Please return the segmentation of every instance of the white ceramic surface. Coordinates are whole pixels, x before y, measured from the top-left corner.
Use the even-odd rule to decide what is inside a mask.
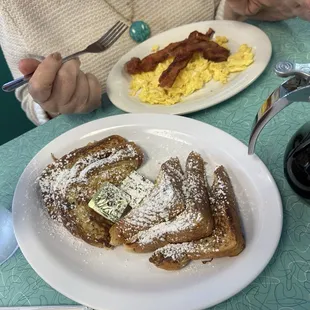
[[[204,123],[178,116],[146,114],[128,114],[96,120],[73,129],[58,137],[41,150],[28,165],[18,182],[13,201],[13,219],[17,239],[24,256],[35,270],[44,280],[61,293],[82,304],[96,309],[123,310],[127,309],[144,310],[156,310],[160,309],[179,310],[203,309],[221,302],[239,292],[258,276],[270,260],[278,244],[282,227],[282,206],[278,190],[270,173],[257,156],[248,156],[246,146],[228,134]],[[208,264],[197,261],[180,271],[170,272],[158,269],[147,261],[150,255],[128,253],[121,247],[114,250],[105,250],[92,247],[73,237],[61,227],[51,221],[43,212],[36,180],[43,168],[52,161],[51,153],[58,157],[91,141],[101,139],[113,134],[118,134],[136,142],[144,149],[147,159],[140,171],[154,180],[161,164],[171,156],[179,156],[183,163],[190,151],[196,150],[209,162],[208,171],[212,171],[217,164],[224,164],[231,177],[238,201],[246,242],[246,248],[238,257],[217,259]]]
[[[187,25],[172,29],[151,38],[134,48],[120,59],[113,68],[108,76],[107,85],[107,93],[112,103],[123,111],[134,113],[150,113],[173,114],[185,114],[201,110],[212,106],[230,98],[244,89],[257,79],[264,70],[269,62],[271,56],[272,50],[271,42],[265,33],[258,28],[249,24],[233,21],[206,21]],[[206,32],[210,27],[213,28],[217,36],[226,36],[229,40],[229,47],[232,52],[236,51],[240,45],[245,43],[252,47],[255,54],[255,62],[244,71],[233,75],[228,83],[224,85],[218,82],[212,81],[206,84],[204,88],[194,93],[186,98],[181,102],[172,106],[152,105],[143,103],[136,97],[129,96],[129,86],[131,78],[124,69],[124,64],[133,57],[138,57],[142,58],[149,54],[153,46],[156,45],[163,47],[170,43],[185,39],[189,33],[195,30]]]

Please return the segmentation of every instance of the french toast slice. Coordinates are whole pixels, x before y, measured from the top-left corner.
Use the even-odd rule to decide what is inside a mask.
[[[41,191],[44,205],[45,205],[51,218],[62,222],[65,228],[69,230],[73,235],[82,239],[92,245],[99,247],[110,247],[110,241],[109,230],[113,223],[103,217],[88,207],[88,203],[104,182],[109,182],[117,185],[132,172],[140,167],[144,159],[143,151],[134,142],[129,142],[120,136],[114,135],[75,150],[56,160],[45,168],[39,179],[39,184]]]
[[[245,242],[241,227],[240,219],[238,213],[236,200],[232,185],[228,175],[224,167],[220,166],[214,171],[214,181],[211,188],[210,199],[212,212],[215,223],[215,228],[211,236],[200,240],[191,242],[167,245],[155,251],[149,260],[158,267],[167,270],[177,270],[182,268],[192,260],[205,259],[210,259],[229,256],[235,256],[241,253],[245,247]]]
[[[198,153],[191,152],[188,157],[186,163],[185,176],[182,188],[185,200],[186,209],[169,222],[163,222],[154,226],[147,230],[141,231],[131,239],[131,243],[125,245],[127,246],[125,247],[139,253],[152,252],[165,245],[171,243],[177,243],[198,240],[208,236],[212,233],[214,224],[209,203],[209,199],[205,181],[205,170],[204,161]]]
[[[148,196],[144,198],[139,206],[133,209],[125,216],[112,226],[110,230],[111,240],[111,245],[115,246],[130,242],[131,238],[140,231],[146,230],[157,224],[171,220],[185,209],[185,205],[184,196],[182,190],[182,185],[184,176],[180,162],[178,158],[171,158],[160,166],[161,168],[154,187]]]

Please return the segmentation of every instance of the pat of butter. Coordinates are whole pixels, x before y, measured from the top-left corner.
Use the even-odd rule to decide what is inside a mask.
[[[129,200],[129,205],[133,208],[134,208],[138,207],[143,199],[144,198],[148,195],[149,195],[154,186],[154,184],[143,176],[134,171],[134,172],[129,175],[126,179],[124,179],[120,186],[120,189],[126,193],[130,197]]]
[[[98,190],[91,200],[88,205],[91,208],[96,212],[104,217],[114,223],[118,221],[121,218],[129,204],[129,196],[117,187],[112,184],[108,182],[105,182],[102,187]]]

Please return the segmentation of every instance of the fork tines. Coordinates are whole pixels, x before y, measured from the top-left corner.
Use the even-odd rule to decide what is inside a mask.
[[[122,22],[120,21],[118,21],[113,27],[109,29],[107,33],[102,36],[97,42],[106,48],[107,48],[114,44],[128,28],[128,26]]]

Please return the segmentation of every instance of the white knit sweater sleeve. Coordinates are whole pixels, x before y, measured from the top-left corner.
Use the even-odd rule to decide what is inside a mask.
[[[101,36],[101,34],[122,17],[113,11],[105,1],[101,0],[75,1],[79,5],[74,5],[74,1],[23,0],[0,0],[0,44],[14,78],[21,76],[18,67],[19,59],[36,56],[45,56],[54,51],[58,51],[63,55],[68,55],[83,48]],[[158,2],[139,0],[135,12],[140,19],[145,19],[150,23],[153,35],[162,32],[170,28],[203,20],[224,18],[224,12],[225,0],[191,0],[184,2],[180,7],[179,0],[158,0],[161,4],[162,9],[166,16],[162,16],[156,9]],[[87,55],[83,56],[81,69],[86,72],[91,72],[96,76],[104,90],[108,72],[121,56],[135,46],[129,35],[125,35],[106,52],[104,58],[100,55]],[[39,126],[49,120],[44,110],[34,101],[28,92],[27,86],[23,86],[16,91],[16,95],[29,119]],[[129,16],[131,11],[129,1],[108,0]]]
[[[221,0],[217,8],[217,9],[215,17],[216,20],[223,20],[224,18],[224,11],[226,0]]]
[[[30,57],[22,35],[16,22],[12,16],[8,12],[3,4],[1,7],[0,18],[0,45],[9,67],[14,78],[20,77],[22,75],[18,70],[18,61],[23,58]],[[41,108],[39,104],[35,103],[34,101],[28,92],[27,84],[17,89],[16,94],[17,99],[20,101],[23,109],[30,120],[37,125],[40,125],[44,123],[49,119],[45,111]]]

